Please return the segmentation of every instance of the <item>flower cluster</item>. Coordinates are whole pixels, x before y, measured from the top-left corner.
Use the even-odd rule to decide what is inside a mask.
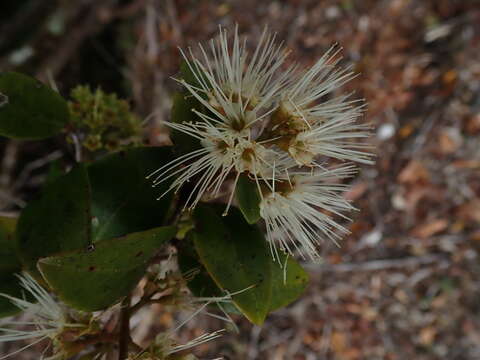
[[[249,55],[246,41],[241,41],[236,28],[233,43],[229,43],[226,30],[220,28],[219,36],[206,47],[199,45],[199,57],[192,51],[182,53],[195,81],[178,80],[206,111],[193,110],[201,121],[167,124],[172,128],[200,140],[201,148],[181,156],[155,172],[154,185],[173,178],[170,190],[177,190],[195,177],[194,186],[185,206],[191,210],[205,196],[218,196],[226,180],[233,179],[233,186],[229,196],[227,211],[233,199],[236,184],[241,174],[245,174],[256,183],[261,199],[260,213],[266,224],[268,232],[267,237],[275,255],[278,242],[281,248],[291,253],[297,250],[304,256],[318,258],[319,234],[334,240],[347,230],[335,222],[330,216],[353,208],[341,195],[345,188],[338,180],[352,175],[355,169],[349,162],[371,163],[367,145],[357,140],[369,136],[369,127],[355,123],[362,112],[363,103],[350,99],[349,95],[333,96],[334,91],[354,77],[351,71],[337,66],[339,49],[334,46],[307,71],[300,71],[298,65],[286,65],[287,50],[280,44],[276,44],[275,36],[264,31],[255,50]],[[332,165],[332,159],[338,160],[342,165]]]

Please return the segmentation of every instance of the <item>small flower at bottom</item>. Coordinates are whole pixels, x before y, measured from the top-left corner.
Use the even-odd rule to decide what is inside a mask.
[[[219,330],[211,333],[206,333],[192,340],[185,344],[177,345],[171,338],[169,334],[165,333],[157,335],[155,339],[148,349],[137,354],[131,354],[127,360],[175,360],[173,359],[182,360],[192,360],[196,359],[192,354],[184,355],[180,355],[185,351],[197,346],[221,337],[224,330]]]
[[[25,291],[25,298],[19,298],[0,293],[0,296],[5,298],[10,301],[21,310],[32,316],[32,321],[6,321],[1,323],[0,332],[0,343],[5,342],[28,340],[33,340],[32,343],[12,353],[0,357],[0,359],[6,359],[44,340],[49,339],[53,346],[53,356],[43,360],[62,358],[66,356],[68,351],[64,346],[66,343],[87,331],[90,325],[90,318],[86,316],[83,320],[79,314],[78,319],[73,319],[72,313],[59,303],[40,285],[36,281],[33,277],[27,274],[23,274],[18,276],[21,285]],[[34,298],[35,303],[25,299],[30,297]],[[25,329],[15,329],[11,327],[21,327]]]
[[[299,172],[291,174],[281,175],[274,180],[274,186],[263,192],[260,207],[261,217],[265,220],[267,229],[267,239],[270,244],[273,256],[278,259],[276,242],[280,242],[280,248],[293,255],[297,251],[304,258],[308,257],[314,260],[320,257],[318,250],[320,234],[335,242],[341,238],[340,234],[345,234],[349,231],[331,218],[332,213],[348,220],[341,212],[354,209],[350,203],[342,197],[342,193],[346,190],[346,186],[338,183],[338,179],[349,177],[355,173],[355,167],[348,165],[331,170],[317,170],[313,173],[309,172]]]

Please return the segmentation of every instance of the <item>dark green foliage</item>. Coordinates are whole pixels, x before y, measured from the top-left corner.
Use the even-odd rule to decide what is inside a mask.
[[[305,271],[294,259],[279,251],[280,261],[274,261],[270,252],[267,248],[263,235],[256,226],[248,225],[242,218],[238,210],[232,209],[226,217],[220,217],[219,212],[203,204],[196,212],[196,231],[192,231],[189,235],[195,239],[196,248],[191,245],[189,239],[184,240],[180,247],[178,256],[179,266],[187,281],[187,285],[195,296],[204,297],[217,297],[226,295],[222,288],[231,292],[238,290],[239,283],[248,284],[254,284],[257,278],[254,270],[261,268],[264,274],[271,274],[266,282],[270,285],[271,299],[268,298],[268,290],[256,287],[245,292],[255,291],[247,296],[233,296],[234,301],[238,308],[252,321],[262,322],[257,318],[259,313],[256,294],[267,296],[267,297],[259,297],[266,306],[266,314],[285,306],[296,300],[304,291],[308,283],[308,275]],[[213,226],[205,231],[201,221],[207,222],[209,218]],[[214,227],[221,230],[214,232]]]
[[[91,241],[91,219],[90,196],[90,186],[87,171],[83,165],[78,165],[66,175],[58,178],[47,185],[36,199],[30,202],[22,212],[17,227],[17,244],[20,257],[27,270],[35,272],[37,262],[39,258],[66,251],[87,248]]]
[[[6,271],[15,270],[21,268],[21,263],[16,255],[14,234],[17,222],[17,219],[13,218],[4,217],[0,217],[0,271]]]
[[[177,92],[173,95],[173,103],[171,113],[171,121],[174,123],[194,123],[199,121],[203,121],[193,110],[203,113],[206,113],[206,107],[185,88],[181,91]],[[201,147],[200,141],[197,139],[185,133],[172,129],[171,132],[171,137],[175,147],[175,151],[181,154],[187,153],[195,150]],[[194,86],[198,88],[199,84],[190,68],[188,66],[186,62],[181,63],[181,70],[180,74],[182,79]]]
[[[160,201],[155,200],[158,193],[165,191],[168,184],[153,189],[145,178],[147,174],[171,159],[170,150],[163,148],[137,148],[111,155],[88,166],[79,165],[66,175],[58,177],[47,184],[37,199],[33,200],[23,211],[20,218],[17,233],[17,241],[20,256],[28,271],[35,271],[38,259],[58,253],[72,250],[85,249],[95,242],[157,227],[163,224],[170,208],[171,194]]]
[[[187,285],[194,295],[198,297],[217,297],[225,295],[215,283],[205,268],[200,262],[192,241],[191,236],[188,236],[182,243],[180,248],[178,250],[178,263],[180,270],[185,277]],[[192,231],[189,235],[193,235]]]
[[[248,225],[241,214],[237,209],[231,209],[229,215],[222,218],[213,208],[202,204],[197,207],[194,214],[195,220],[194,242],[201,261],[219,287],[231,293],[242,292],[232,297],[234,303],[245,316],[252,322],[256,324],[262,324],[269,310],[272,286],[271,281],[272,277],[270,264],[271,258],[267,245],[262,234],[256,226]]]
[[[20,139],[39,139],[49,137],[58,133],[62,130],[69,120],[69,113],[66,101],[56,92],[40,82],[32,78],[25,75],[13,72],[0,73],[0,135]]]
[[[0,293],[5,294],[19,298],[22,298],[23,295],[22,288],[16,275],[16,273],[10,273],[8,274],[0,273]],[[10,316],[20,312],[20,309],[10,302],[6,297],[0,296],[0,318]]]
[[[259,221],[261,217],[260,213],[260,209],[259,205],[261,200],[256,183],[248,178],[248,175],[242,174],[239,178],[235,191],[239,207],[248,223],[253,224]]]
[[[21,272],[21,263],[16,255],[14,238],[14,234],[16,223],[16,219],[3,217],[0,217],[0,293],[11,295],[16,297],[21,296],[21,287],[15,274]],[[0,296],[0,317],[10,316],[20,310],[4,297]]]
[[[152,189],[151,182],[145,177],[172,159],[171,148],[163,147],[141,147],[109,155],[87,167],[91,184],[92,192],[93,241],[105,239],[145,230],[163,225],[166,221],[173,196],[171,192],[158,201],[157,198],[168,189],[169,181]]]
[[[309,280],[309,277],[305,270],[291,257],[279,251],[280,258],[280,262],[271,262],[272,276],[272,294],[270,306],[270,311],[274,311],[288,305],[299,297],[305,290]]]
[[[199,121],[199,116],[191,110],[202,106],[193,96],[188,94],[185,92],[178,92],[173,95],[173,104],[171,112],[171,119],[173,123],[195,122]],[[201,145],[199,140],[189,135],[171,128],[171,137],[175,146],[175,150],[180,154],[186,153],[199,149]]]
[[[94,311],[103,309],[114,304],[129,293],[143,275],[150,260],[164,243],[173,237],[175,233],[175,227],[161,227],[138,233],[133,233],[123,237],[101,241],[90,251],[83,249],[46,258],[39,260],[39,269],[49,285],[53,288],[64,302],[75,308],[86,311]]]

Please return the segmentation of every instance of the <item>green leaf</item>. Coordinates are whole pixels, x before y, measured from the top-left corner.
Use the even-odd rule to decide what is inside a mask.
[[[272,274],[272,289],[271,302],[269,308],[269,312],[277,310],[288,305],[299,297],[305,290],[308,283],[309,277],[303,268],[291,257],[280,251],[278,252],[281,262],[275,261],[270,257],[270,263]],[[195,249],[188,239],[184,239],[178,249],[178,261],[179,267],[183,275],[188,274],[187,281],[187,285],[193,294],[198,297],[218,297],[226,295],[216,284],[200,261]],[[224,309],[230,312],[231,307],[224,307]]]
[[[22,74],[11,72],[0,73],[0,135],[20,139],[40,139],[52,136],[60,132],[67,123],[69,119],[69,112],[67,102],[55,91],[35,79]]]
[[[188,287],[196,297],[217,297],[225,295],[215,283],[199,260],[195,249],[188,239],[182,240],[182,246],[178,248],[178,253],[177,255],[179,268],[184,276],[188,274],[186,278]]]
[[[21,264],[16,254],[15,243],[15,239],[14,234],[17,221],[17,218],[0,217],[0,273],[15,271],[21,268]]]
[[[21,297],[21,287],[14,273],[21,273],[21,264],[16,254],[15,248],[14,233],[17,220],[14,218],[0,217],[0,293],[8,294],[12,296]],[[4,297],[0,296],[0,318],[12,315],[20,311],[17,307],[12,304],[9,300]]]
[[[151,182],[145,177],[172,159],[170,148],[164,147],[141,147],[110,155],[90,165],[88,170],[92,191],[93,241],[97,241],[125,235],[129,233],[142,231],[163,225],[167,217],[173,195],[171,191],[159,200],[155,200],[167,190],[170,184],[168,181],[152,189]]]
[[[238,181],[235,191],[236,191],[236,196],[240,210],[249,224],[253,224],[259,221],[261,217],[260,212],[260,202],[261,200],[256,183],[248,178],[247,174],[241,174]]]
[[[196,76],[186,61],[183,61],[180,65],[180,72],[182,79],[186,81],[189,84],[196,87],[199,87],[200,85],[196,78]]]
[[[149,262],[163,244],[175,235],[175,227],[161,227],[142,232],[133,233],[123,237],[100,241],[92,251],[79,250],[42,259],[38,263],[39,269],[47,282],[65,303],[80,310],[87,311],[97,311],[108,307],[116,303],[130,292],[145,272]]]
[[[198,115],[193,112],[192,109],[200,110],[203,106],[200,102],[191,95],[184,92],[178,92],[173,95],[173,103],[171,113],[171,121],[175,123],[196,122],[200,120]],[[175,146],[175,150],[182,154],[193,151],[201,147],[200,140],[176,129],[171,129],[171,138]]]
[[[62,168],[62,163],[60,159],[57,159],[50,163],[50,164],[45,181],[45,184],[48,184],[54,181],[66,173],[64,172]]]
[[[303,268],[291,257],[279,251],[280,261],[282,266],[280,266],[279,262],[271,262],[272,274],[272,294],[270,306],[270,311],[274,311],[286,306],[297,299],[305,290],[308,283],[309,277]]]
[[[186,122],[193,123],[203,121],[193,110],[212,116],[201,102],[192,95],[188,90],[184,88],[183,91],[174,93],[173,98],[173,104],[171,112],[171,122],[180,124]],[[184,154],[200,148],[201,144],[198,139],[178,130],[172,129],[171,132],[171,137],[175,146],[175,150],[180,154]],[[180,64],[180,72],[181,78],[194,87],[201,87],[196,77],[186,62],[185,61]],[[208,81],[203,74],[198,73],[197,77],[201,77],[204,82]]]
[[[233,301],[240,311],[252,322],[256,324],[262,324],[269,310],[272,286],[271,285],[271,256],[266,242],[258,227],[247,224],[238,209],[232,208],[227,216],[222,217],[210,206],[202,204],[196,207],[194,214],[195,223],[194,240],[195,246],[201,261],[217,285],[230,293],[242,292],[233,296]]]
[[[0,293],[5,294],[19,298],[22,298],[22,288],[17,277],[12,273],[8,274],[0,273]],[[0,318],[10,316],[20,312],[21,310],[13,304],[6,298],[0,295]]]
[[[38,198],[30,202],[22,212],[18,222],[17,231],[17,249],[21,260],[27,270],[35,272],[38,259],[61,252],[87,248],[91,241],[90,189],[87,173],[83,165],[78,165],[67,174],[46,185]]]
[[[181,245],[178,249],[177,259],[180,270],[186,281],[188,287],[194,296],[207,298],[208,297],[221,297],[226,295],[217,285],[204,267],[200,262],[198,255],[191,240],[191,236],[189,236],[183,240]],[[225,302],[221,304],[222,310],[230,313],[241,314],[233,304]],[[189,235],[193,235],[192,231]]]

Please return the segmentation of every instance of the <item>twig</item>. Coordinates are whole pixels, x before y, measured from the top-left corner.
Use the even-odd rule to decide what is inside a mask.
[[[49,154],[30,163],[23,168],[18,177],[14,185],[14,190],[18,190],[25,185],[30,176],[33,171],[58,159],[62,157],[63,155],[61,151],[57,150]]]
[[[120,326],[119,345],[118,360],[123,360],[127,359],[128,355],[128,348],[131,342],[130,329],[130,302],[131,300],[129,295],[122,303],[121,309],[120,320]]]
[[[410,257],[398,259],[392,259],[376,260],[359,263],[349,263],[333,265],[324,265],[306,264],[305,267],[310,271],[314,273],[331,272],[341,273],[357,271],[375,271],[387,269],[397,269],[410,268],[425,265],[439,264],[442,265],[449,264],[448,258],[444,256],[435,254],[428,255],[417,257]]]
[[[4,152],[4,156],[0,165],[0,188],[7,188],[10,186],[12,179],[12,174],[14,170],[19,150],[19,143],[11,139],[6,145]]]
[[[78,137],[75,133],[71,132],[70,135],[72,139],[74,147],[75,156],[75,160],[78,164],[79,163],[82,161],[82,145]]]
[[[13,204],[21,208],[24,208],[27,204],[26,202],[21,199],[11,195],[10,193],[7,193],[1,190],[0,191],[0,199],[6,200],[8,205],[9,205]],[[3,206],[0,209],[2,210],[8,206],[1,205]]]

